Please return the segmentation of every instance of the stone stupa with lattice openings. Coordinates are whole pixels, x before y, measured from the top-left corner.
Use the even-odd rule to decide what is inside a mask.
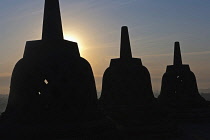
[[[141,59],[137,58],[133,58],[132,55],[129,37],[128,30],[127,26],[123,26],[121,32],[121,41],[120,54],[120,58],[114,59],[112,59],[109,68],[108,67],[104,73],[103,78],[102,92],[100,97],[100,101],[103,105],[103,107],[107,108],[117,106],[133,106],[146,105],[150,104],[155,101],[154,95],[153,94],[150,76],[149,72],[146,67],[142,65]]]
[[[207,105],[205,100],[199,93],[197,85],[196,78],[194,74],[190,69],[189,65],[183,64],[182,65],[182,60],[179,42],[175,42],[174,51],[174,60],[173,65],[171,65],[167,66],[166,73],[163,75],[162,82],[161,92],[158,98],[159,102],[162,104],[166,104],[166,106],[177,107],[182,107],[180,108],[187,107],[196,107],[203,106]]]
[[[121,37],[120,58],[112,59],[109,67],[105,71],[103,76],[102,91],[101,96],[99,100],[100,106],[103,111],[108,117],[112,119],[117,126],[122,135],[128,139],[132,139],[136,137],[141,138],[155,139],[160,138],[163,136],[169,137],[175,134],[176,130],[171,124],[167,122],[163,114],[164,114],[157,104],[157,101],[153,94],[150,76],[149,72],[146,67],[142,65],[141,59],[132,57],[130,42],[129,38],[128,29],[125,25],[121,29]]]
[[[50,139],[52,138],[63,139],[78,138],[76,139],[107,137],[114,137],[116,133],[111,133],[116,130],[114,126],[99,110],[95,83],[93,73],[90,65],[84,58],[80,57],[79,49],[76,42],[67,41],[63,39],[63,34],[59,3],[59,0],[45,0],[44,18],[43,25],[42,40],[27,41],[23,58],[18,61],[14,69],[12,74],[8,104],[6,110],[1,117],[1,123],[0,128],[6,138],[14,138],[14,139],[26,137],[28,139],[35,138],[39,139],[46,138]]]
[[[174,51],[174,61],[173,65],[171,65],[167,66],[166,72],[163,76],[162,81],[161,91],[159,97],[158,96],[158,101],[163,108],[167,110],[169,115],[168,116],[169,119],[174,121],[178,124],[189,123],[189,124],[198,123],[200,124],[210,122],[210,113],[209,104],[199,93],[197,85],[196,78],[194,74],[190,69],[189,65],[183,64],[182,65],[182,60],[179,42],[175,42]]]

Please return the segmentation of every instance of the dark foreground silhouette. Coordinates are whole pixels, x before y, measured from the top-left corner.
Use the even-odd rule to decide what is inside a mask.
[[[81,57],[78,48],[77,43],[69,41],[63,39],[63,32],[59,4],[59,0],[45,0],[44,20],[43,25],[42,40],[28,41],[26,44],[24,55],[16,64],[12,74],[8,104],[4,113],[2,113],[0,120],[0,138],[5,140],[8,139],[40,139],[103,140],[137,140],[141,139],[148,140],[196,140],[195,137],[190,137],[192,133],[197,136],[201,136],[197,130],[204,132],[210,128],[208,124],[210,116],[208,104],[198,93],[196,80],[194,75],[190,70],[188,65],[182,65],[179,44],[176,42],[174,65],[168,67],[163,79],[161,94],[157,100],[153,94],[150,76],[149,72],[146,67],[142,65],[141,59],[132,57],[128,30],[126,26],[122,27],[120,57],[119,59],[112,59],[109,67],[105,72],[103,78],[103,83],[102,94],[98,103],[94,78],[90,64],[85,59]]]

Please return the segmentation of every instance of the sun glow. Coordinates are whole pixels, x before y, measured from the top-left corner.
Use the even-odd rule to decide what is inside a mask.
[[[77,42],[78,44],[79,39],[78,41],[77,37],[72,36],[68,34],[65,34],[64,37],[65,40],[74,41],[72,42]]]
[[[79,50],[81,55],[83,55],[83,50],[82,43],[78,38],[78,37],[70,35],[71,34],[64,34],[64,39],[69,41],[76,42],[78,45]]]

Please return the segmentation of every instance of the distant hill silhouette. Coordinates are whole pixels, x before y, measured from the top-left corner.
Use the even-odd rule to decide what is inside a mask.
[[[4,112],[5,111],[8,99],[8,94],[0,94],[0,113]]]

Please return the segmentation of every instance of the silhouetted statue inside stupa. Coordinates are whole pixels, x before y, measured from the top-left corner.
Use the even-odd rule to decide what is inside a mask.
[[[93,113],[97,110],[97,97],[95,83],[91,67],[87,61],[80,56],[77,43],[69,41],[63,39],[63,33],[60,13],[59,2],[58,0],[45,0],[45,5],[43,26],[42,39],[43,40],[27,41],[23,58],[18,61],[14,69],[12,74],[10,90],[8,104],[3,116],[5,118],[13,119],[19,121],[30,121],[28,122],[44,119],[56,121],[58,120],[67,121],[74,121],[78,120],[82,121],[88,119],[93,119],[91,115]]]
[[[179,42],[175,42],[174,51],[174,64],[172,65],[167,66],[167,69],[165,74],[163,75],[162,82],[161,92],[158,98],[159,102],[167,106],[176,107],[196,107],[203,106],[207,105],[205,100],[199,93],[197,85],[196,78],[194,74],[190,69],[189,65],[186,65],[182,64],[182,60],[181,55],[180,46]]]
[[[123,26],[121,32],[121,39],[120,58],[114,59],[112,59],[109,68],[107,68],[104,74],[103,79],[102,91],[101,95],[100,100],[101,105],[106,108],[106,107],[121,106],[138,106],[151,104],[154,100],[155,99],[153,93],[151,83],[150,75],[147,69],[147,68],[142,65],[141,59],[132,57],[130,42],[129,38],[128,29],[126,26]]]

